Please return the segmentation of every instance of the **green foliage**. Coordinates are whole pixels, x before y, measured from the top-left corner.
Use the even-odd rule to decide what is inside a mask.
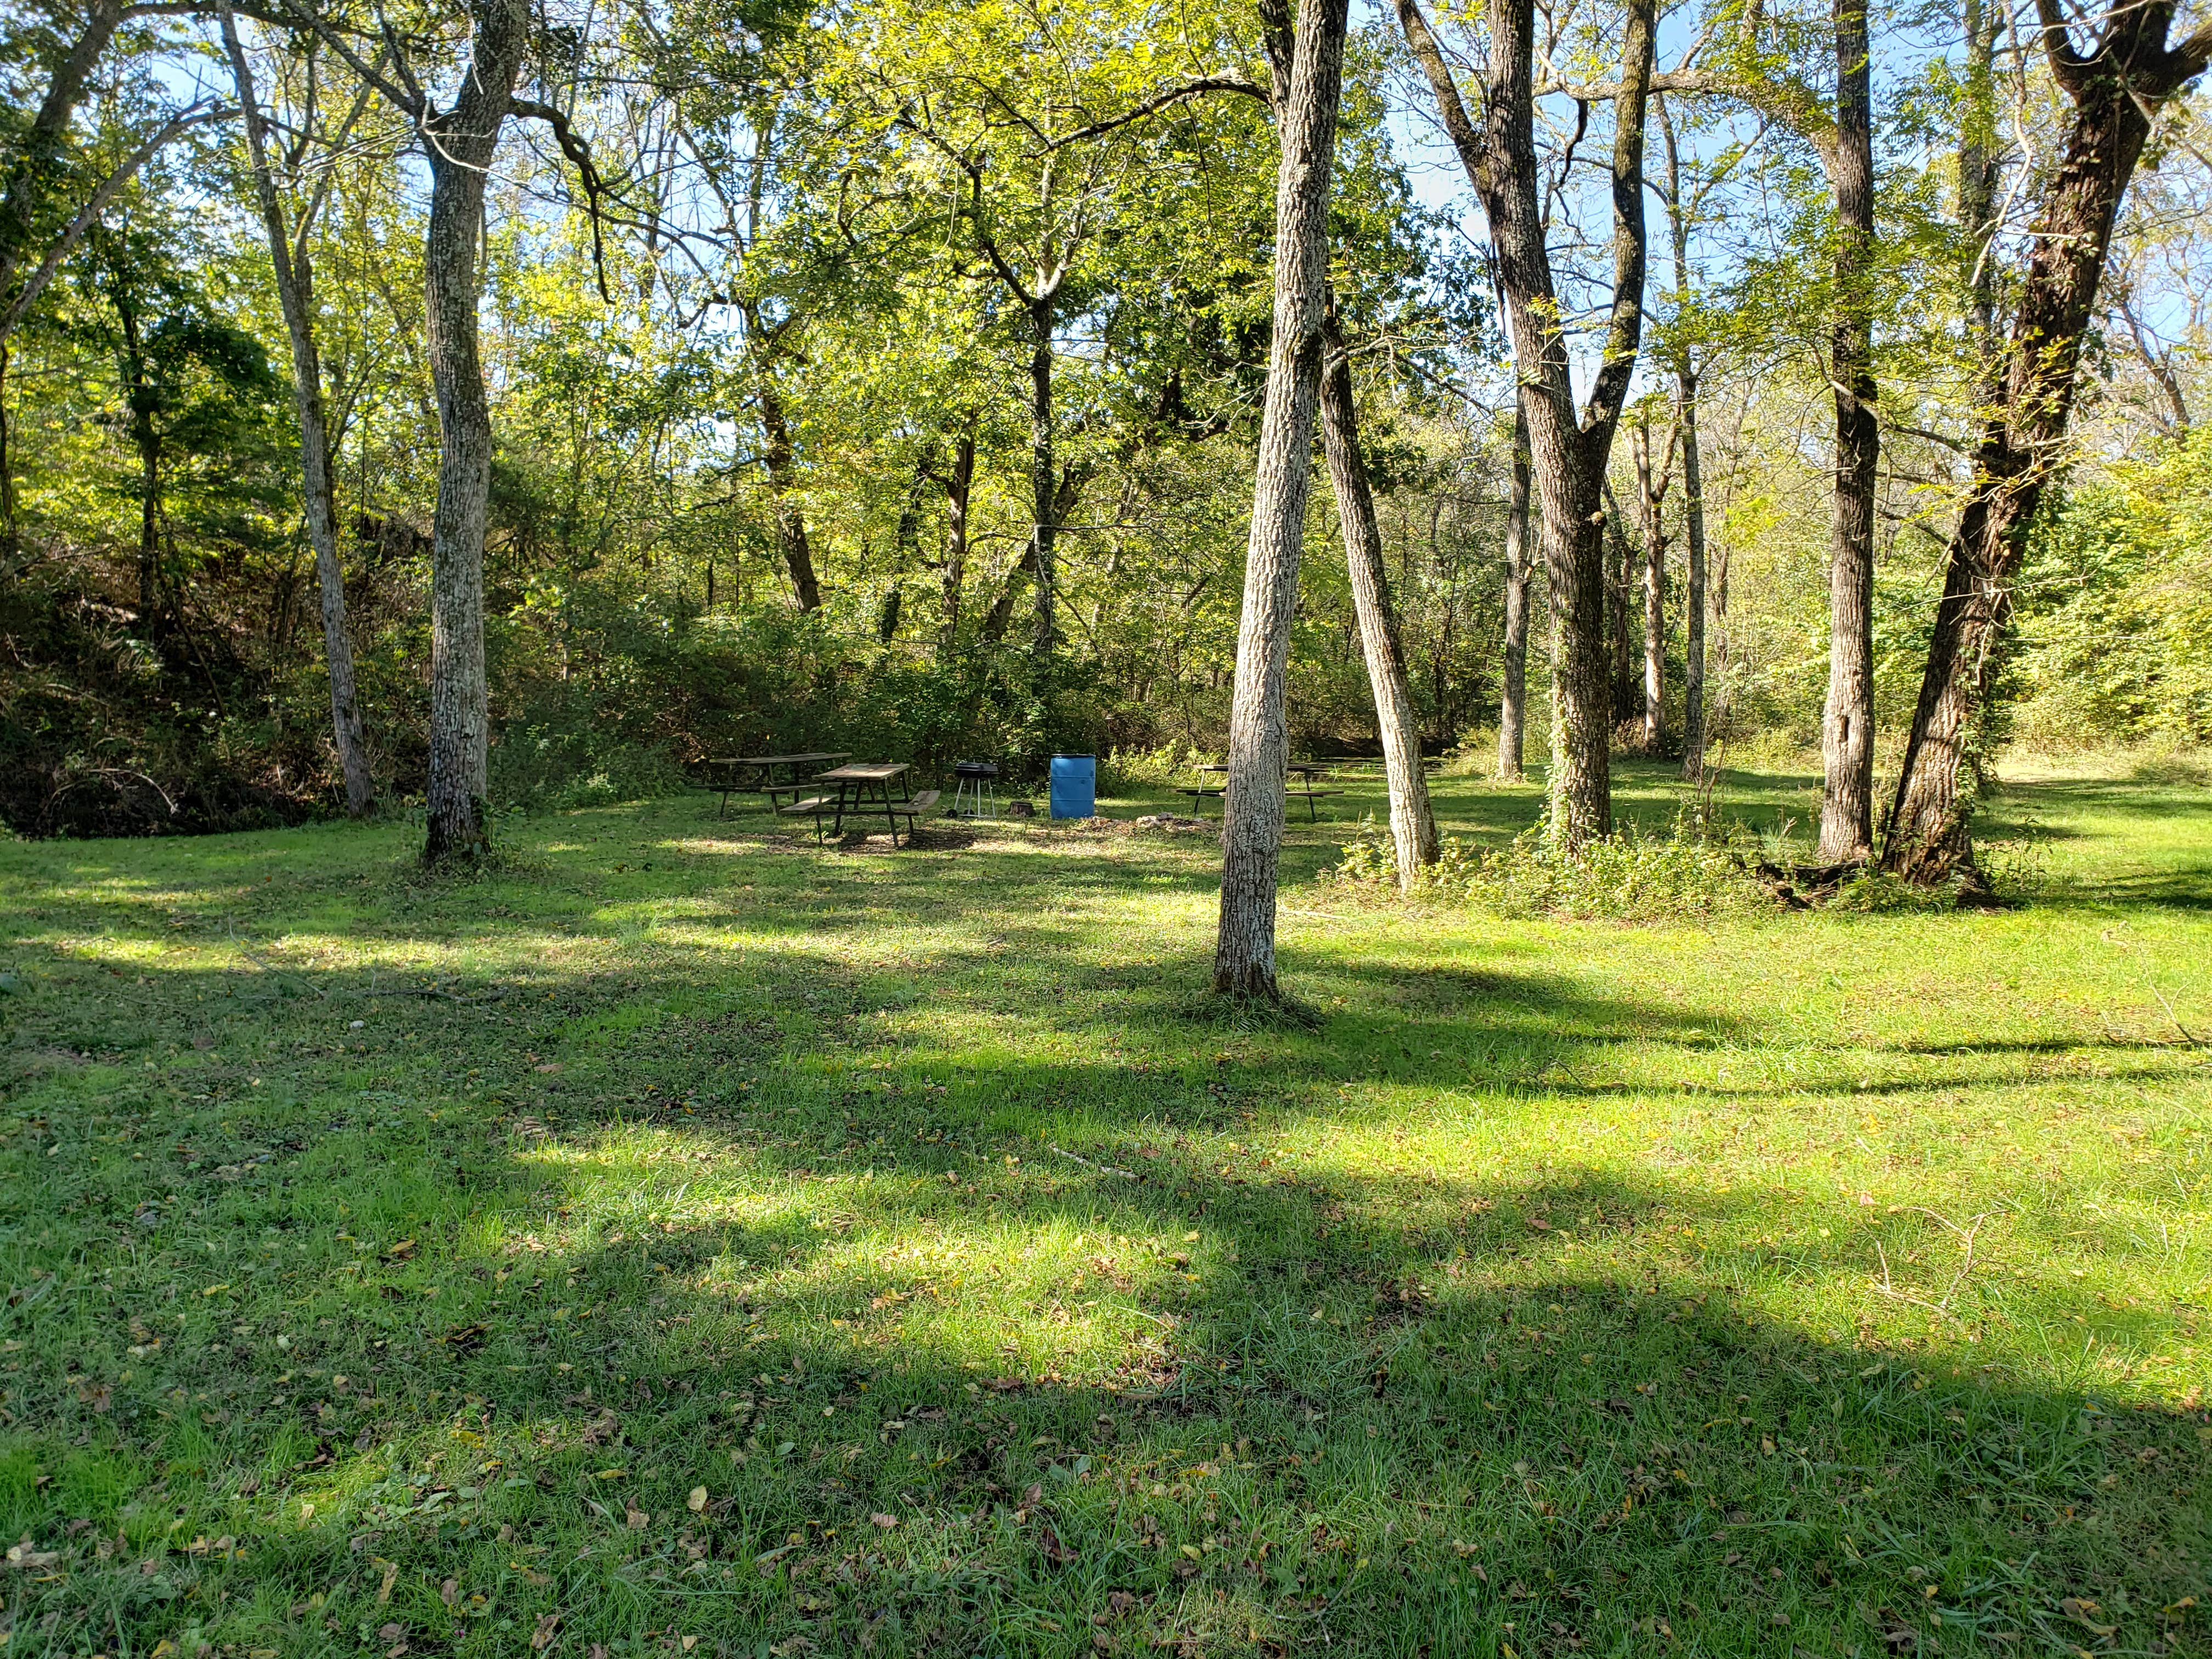
[[[2020,632],[2010,672],[2021,701],[2013,721],[2020,738],[2041,748],[2086,747],[2160,738],[2197,744],[2212,742],[2212,431],[2198,430],[2183,441],[2154,445],[2143,455],[2112,465],[2100,478],[2068,494],[2039,520],[2018,592]]]

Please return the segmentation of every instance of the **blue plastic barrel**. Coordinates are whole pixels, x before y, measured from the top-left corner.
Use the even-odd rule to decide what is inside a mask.
[[[1049,809],[1052,818],[1089,818],[1096,814],[1096,757],[1091,755],[1055,755],[1050,761]]]

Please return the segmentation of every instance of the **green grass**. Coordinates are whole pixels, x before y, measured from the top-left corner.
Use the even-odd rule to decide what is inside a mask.
[[[0,1524],[21,1548],[0,1576],[7,1655],[514,1653],[822,1654],[1992,1654],[2207,1652],[2206,1175],[2212,1038],[2212,790],[2076,771],[2008,788],[1990,817],[2025,902],[1996,914],[1756,915],[1696,926],[1507,921],[1389,904],[1315,882],[1345,827],[1293,825],[1281,962],[1310,1020],[1230,1018],[1205,998],[1218,854],[1211,841],[1014,827],[930,849],[778,848],[696,798],[512,823],[501,873],[427,883],[398,824],[169,842],[0,846],[5,1120],[0,1121]],[[1443,780],[1447,825],[1496,842],[1530,820],[1534,793]],[[1806,820],[1805,779],[1733,779],[1738,811]],[[1631,768],[1623,802],[1653,823],[1674,814],[1677,787]]]

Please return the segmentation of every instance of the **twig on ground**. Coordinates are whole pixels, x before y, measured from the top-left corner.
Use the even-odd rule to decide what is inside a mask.
[[[1138,1178],[1133,1172],[1084,1158],[1048,1143],[1049,1150],[1061,1157],[1098,1171],[1132,1180]]]
[[[1972,1268],[1975,1238],[1982,1224],[1994,1212],[1978,1212],[1964,1227],[1928,1206],[1910,1206],[1917,1212],[1933,1218],[1961,1241],[1962,1261],[1939,1302],[1933,1302],[1896,1289],[1891,1280],[1889,1264],[1880,1241],[1876,1241],[1877,1255],[1882,1267],[1882,1282],[1876,1289],[1885,1296],[1925,1308],[1939,1316],[1962,1323],[1951,1310],[1950,1303]]]

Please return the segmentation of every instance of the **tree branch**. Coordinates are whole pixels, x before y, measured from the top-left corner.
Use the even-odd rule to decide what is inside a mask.
[[[204,107],[197,106],[178,114],[145,142],[106,177],[53,244],[0,319],[0,343],[10,337],[70,253],[115,196],[153,155],[189,129],[234,116],[237,109],[218,104]]]

